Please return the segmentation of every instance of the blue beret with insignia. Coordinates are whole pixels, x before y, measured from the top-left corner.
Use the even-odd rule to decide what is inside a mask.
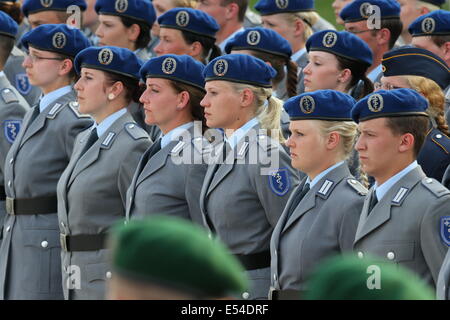
[[[295,12],[314,11],[314,0],[259,0],[256,4],[254,8],[262,15],[269,15],[288,12]]]
[[[450,83],[450,69],[445,62],[441,58],[429,51],[424,49],[408,46],[407,46],[391,50],[383,55],[382,64],[383,75],[386,77],[404,75],[421,76],[433,80],[444,90]]]
[[[380,90],[368,95],[356,103],[352,110],[352,117],[354,121],[358,123],[361,121],[384,117],[391,117],[410,116],[414,115],[419,116],[427,116],[426,110],[428,107],[428,101],[421,95],[413,89],[405,88],[389,90]]]
[[[186,55],[178,55],[168,54],[158,57],[152,58],[144,64],[140,70],[141,79],[145,82],[146,78],[162,78],[181,82],[198,88],[204,91],[204,76],[203,78],[204,65],[190,56]]]
[[[79,7],[83,12],[87,6],[85,0],[25,0],[22,5],[22,11],[26,17],[30,14],[37,12],[46,11],[59,11],[66,12],[68,7],[75,5]]]
[[[331,53],[341,57],[363,63],[369,66],[372,64],[372,51],[365,42],[354,34],[344,31],[324,30],[313,34],[306,42],[306,47],[307,51],[323,51]]]
[[[2,35],[10,37],[15,38],[18,30],[18,26],[17,24],[9,15],[2,11],[0,11],[0,35]]]
[[[204,71],[205,81],[220,80],[241,83],[270,88],[272,85],[271,81],[277,74],[274,68],[273,68],[260,59],[244,54],[227,54],[229,55],[220,56],[214,59],[206,66]]]
[[[90,46],[90,42],[82,32],[78,29],[69,27],[64,24],[45,24],[37,27],[26,33],[21,39],[22,45],[28,50],[28,46],[41,50],[54,52],[72,57],[74,57],[82,50]]]
[[[410,25],[408,29],[409,33],[414,37],[423,36],[433,36],[431,35],[441,36],[450,35],[450,12],[443,10],[437,10],[421,16],[413,21]]]
[[[380,15],[381,19],[400,19],[400,7],[399,3],[395,0],[354,0],[349,3],[341,10],[340,15],[341,19],[345,22],[354,22],[366,20],[373,14],[376,12],[371,6],[377,6],[380,10]]]
[[[344,121],[352,121],[351,111],[356,102],[354,98],[347,94],[333,90],[326,89],[302,94],[288,99],[284,104],[284,108],[289,115],[291,120],[305,120],[310,119],[321,120]]]
[[[149,0],[97,0],[95,5],[95,9],[98,14],[110,15],[117,16],[121,16],[136,20],[145,23],[151,27],[156,19],[156,13],[152,4]]]
[[[102,47],[89,47],[79,53],[76,57],[74,62],[75,70],[79,75],[82,67],[96,69],[121,75],[135,79],[139,79],[139,71],[142,65],[142,61],[137,57],[135,53],[128,49],[110,46],[106,46]]]
[[[163,14],[158,18],[158,22],[161,28],[171,28],[189,32],[200,35],[209,37],[215,39],[216,34],[219,29],[219,26],[213,17],[206,13],[202,11],[190,8],[174,8],[169,10]]]
[[[276,32],[270,29],[257,27],[255,28],[249,28],[236,34],[233,38],[228,41],[225,47],[225,51],[228,55],[233,50],[253,50],[280,56],[287,58],[290,58],[292,54],[292,50],[288,41],[286,40]]]

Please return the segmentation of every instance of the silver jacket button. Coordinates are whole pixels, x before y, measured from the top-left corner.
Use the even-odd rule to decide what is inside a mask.
[[[44,240],[44,241],[41,242],[41,247],[43,248],[47,248],[48,246],[48,242]]]
[[[395,253],[393,252],[388,252],[387,254],[387,258],[390,260],[394,260],[395,256]]]

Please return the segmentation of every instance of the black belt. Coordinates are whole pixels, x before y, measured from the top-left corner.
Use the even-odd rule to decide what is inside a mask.
[[[259,269],[270,267],[270,263],[271,259],[270,252],[269,250],[258,253],[245,255],[235,254],[235,255],[242,264],[246,270],[250,270]]]
[[[301,294],[302,292],[298,290],[286,289],[288,290],[276,290],[272,288],[271,288],[269,292],[269,300],[300,300],[301,298]]]
[[[0,186],[0,201],[5,201],[6,199],[6,195],[4,186],[2,186],[4,185]]]
[[[25,215],[46,214],[57,213],[57,196],[50,196],[48,197],[39,197],[27,199],[17,199],[6,197],[6,210],[8,214],[13,215]]]
[[[78,251],[95,251],[107,248],[106,247],[106,243],[107,235],[105,232],[104,234],[86,235],[72,235],[74,236],[68,235],[60,234],[60,240],[61,248],[67,252]]]

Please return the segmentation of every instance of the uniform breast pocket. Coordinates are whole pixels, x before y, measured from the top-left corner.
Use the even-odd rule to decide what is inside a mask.
[[[26,230],[23,234],[23,252],[13,260],[17,265],[13,267],[22,268],[23,283],[25,284],[25,289],[32,292],[41,293],[54,293],[61,292],[61,265],[59,235],[55,230]]]
[[[374,253],[385,260],[390,261],[396,263],[403,263],[415,260],[414,259],[415,244],[414,241],[388,241],[390,242],[385,242],[376,247]]]

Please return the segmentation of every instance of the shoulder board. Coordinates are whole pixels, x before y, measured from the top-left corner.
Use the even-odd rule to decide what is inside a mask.
[[[54,119],[59,112],[63,109],[64,105],[64,104],[59,103],[55,103],[51,108],[50,106],[50,110],[47,115],[47,118],[52,119]]]
[[[108,132],[107,136],[103,140],[101,144],[101,148],[105,149],[109,149],[111,146],[114,140],[117,135],[116,133],[111,131],[112,132]]]
[[[72,101],[68,103],[70,108],[76,116],[78,118],[92,118],[89,115],[85,114],[81,114],[78,109],[79,103],[75,101]]]
[[[442,133],[436,133],[431,136],[431,140],[436,144],[447,154],[449,154],[450,152],[450,138],[444,134]]]
[[[171,151],[171,155],[174,156],[179,155],[182,150],[187,146],[187,143],[184,141],[179,141]]]
[[[148,133],[143,129],[140,127],[135,123],[126,123],[124,126],[126,132],[130,135],[132,139],[137,140],[147,138],[145,139],[149,139]]]
[[[323,198],[327,199],[329,195],[336,185],[335,182],[328,179],[326,179],[322,184],[317,192],[317,194]]]
[[[21,56],[25,57],[25,53],[21,50],[18,47],[14,46],[10,54],[12,56]]]
[[[205,137],[197,137],[192,139],[192,145],[194,146],[194,150],[203,155],[203,154],[210,153],[212,150],[212,146]]]
[[[409,193],[410,189],[405,187],[400,187],[397,192],[394,196],[391,201],[391,204],[394,205],[401,206],[403,202],[406,198],[406,195]]]
[[[19,102],[19,100],[17,96],[14,91],[8,88],[4,88],[6,89],[1,90],[0,94],[4,102],[7,104],[14,102]]]
[[[448,194],[450,194],[450,191],[435,179],[427,177],[421,180],[422,185],[430,191],[438,198]]]
[[[346,180],[348,185],[360,195],[362,196],[366,196],[368,194],[368,190],[357,180],[353,178],[349,178]]]

